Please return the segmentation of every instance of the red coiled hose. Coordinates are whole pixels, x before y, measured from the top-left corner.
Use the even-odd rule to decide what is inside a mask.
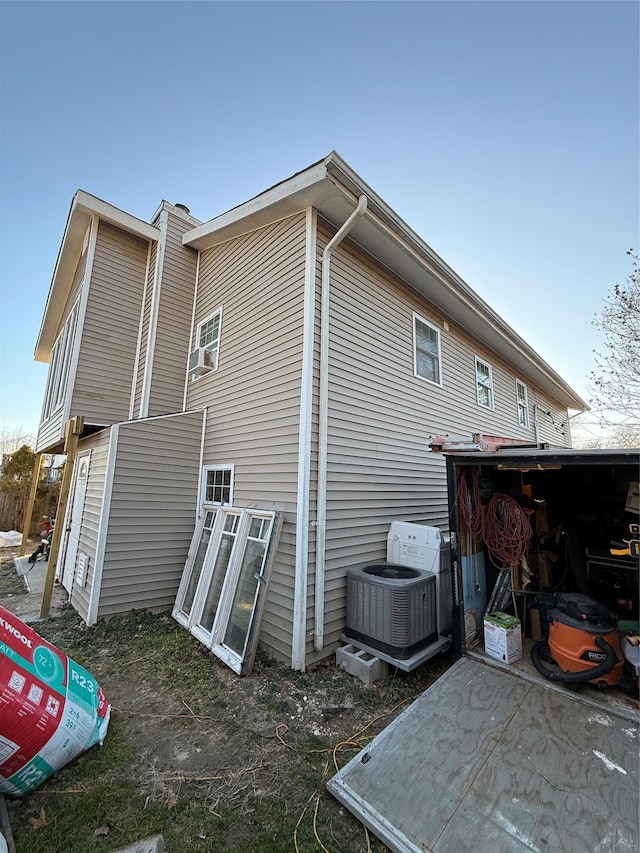
[[[495,492],[484,509],[482,530],[483,538],[490,555],[505,564],[510,565],[518,563],[526,553],[528,546],[533,534],[529,518],[532,511],[524,509],[513,497]]]
[[[483,529],[483,509],[478,488],[478,472],[474,469],[467,471],[461,471],[458,481],[458,491],[459,511],[461,527],[475,537],[481,537]]]

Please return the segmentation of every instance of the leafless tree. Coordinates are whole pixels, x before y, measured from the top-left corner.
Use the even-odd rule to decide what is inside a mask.
[[[628,425],[624,424],[615,428],[613,432],[613,439],[615,447],[631,449],[636,448],[640,448],[640,425]]]
[[[602,424],[628,427],[636,430],[640,428],[640,258],[630,249],[627,254],[632,258],[633,270],[624,284],[615,284],[612,291],[606,297],[602,311],[593,319],[593,324],[604,333],[605,352],[594,351],[596,367],[589,375],[590,405]]]
[[[7,454],[13,454],[21,447],[25,445],[33,448],[36,440],[34,436],[27,434],[21,426],[16,428],[0,426],[0,455]]]

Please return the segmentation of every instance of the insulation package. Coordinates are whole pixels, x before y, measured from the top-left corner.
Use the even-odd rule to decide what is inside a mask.
[[[108,728],[110,706],[101,689],[91,674],[37,634],[34,630],[9,611],[0,606],[0,792],[19,797],[28,794],[58,770],[95,744],[102,744]]]

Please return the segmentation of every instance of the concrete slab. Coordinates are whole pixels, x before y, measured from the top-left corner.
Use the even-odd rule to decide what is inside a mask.
[[[40,614],[43,594],[48,567],[48,562],[41,560],[33,564],[28,564],[28,557],[13,557],[16,574],[22,579],[27,591],[26,595],[6,597],[0,600],[0,604],[17,616],[24,622],[30,624],[41,621]],[[54,617],[60,615],[68,600],[68,596],[61,584],[54,583],[49,616]]]

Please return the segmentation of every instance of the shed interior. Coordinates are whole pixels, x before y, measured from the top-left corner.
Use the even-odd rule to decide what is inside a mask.
[[[486,656],[484,615],[497,610],[519,617],[523,642],[522,659],[509,665],[528,670],[533,677],[538,677],[531,661],[531,646],[548,638],[549,615],[562,593],[579,593],[605,606],[615,617],[618,637],[623,647],[640,633],[639,557],[634,554],[634,540],[638,540],[638,457],[634,454],[616,454],[615,461],[605,456],[564,458],[551,455],[541,464],[536,457],[490,454],[491,459],[479,454],[453,459],[457,511],[456,518],[460,544],[463,612],[459,613],[461,644],[466,651]],[[606,690],[618,701],[637,707],[637,673],[625,658],[625,681]],[[591,682],[578,685],[563,685],[587,695],[605,693]],[[631,678],[631,693],[622,690]],[[523,553],[524,559],[512,559],[515,553]]]

